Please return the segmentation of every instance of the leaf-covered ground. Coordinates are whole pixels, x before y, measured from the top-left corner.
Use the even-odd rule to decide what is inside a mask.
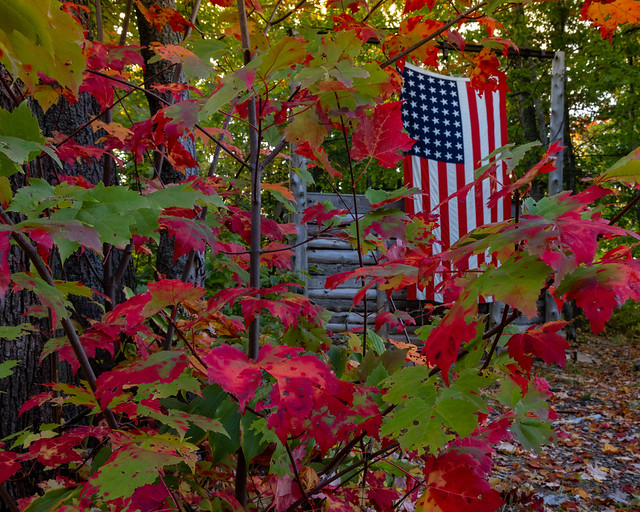
[[[502,443],[498,451],[494,486],[501,492],[507,504],[503,507],[504,511],[530,510],[553,511],[640,511],[640,341],[601,337],[597,338],[581,336],[582,340],[573,343],[566,369],[543,367],[539,371],[548,381],[554,394],[551,400],[558,417],[556,423],[560,437],[554,446],[544,447],[541,454],[529,453],[510,443]]]

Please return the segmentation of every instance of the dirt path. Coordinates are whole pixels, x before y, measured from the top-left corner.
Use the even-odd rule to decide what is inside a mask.
[[[640,511],[640,340],[634,343],[602,338],[591,338],[573,344],[572,349],[577,350],[577,361],[567,361],[567,371],[540,366],[540,374],[547,379],[554,394],[551,402],[557,413],[556,427],[561,435],[556,445],[544,448],[542,454],[528,453],[510,443],[502,443],[496,458],[497,468],[494,485],[502,493],[507,505],[503,506],[504,511],[534,510],[547,511]]]

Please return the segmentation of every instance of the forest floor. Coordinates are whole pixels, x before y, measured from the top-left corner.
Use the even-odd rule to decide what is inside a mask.
[[[605,512],[640,511],[640,340],[627,340],[621,337],[595,337],[582,334],[579,341],[573,342],[565,370],[539,365],[539,374],[548,380],[553,396],[550,401],[558,416],[554,424],[560,437],[553,446],[545,446],[540,454],[528,452],[511,443],[503,442],[498,448],[493,486],[501,492],[506,503],[502,511],[600,511]]]

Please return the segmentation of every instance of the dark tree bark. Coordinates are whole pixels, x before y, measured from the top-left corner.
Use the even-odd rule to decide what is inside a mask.
[[[141,45],[143,46],[142,55],[145,61],[144,75],[146,87],[151,87],[154,83],[167,84],[175,82],[185,83],[185,76],[181,69],[171,65],[165,60],[150,62],[156,54],[149,48],[152,43],[179,45],[183,39],[183,34],[174,32],[168,24],[160,30],[150,25],[141,13],[137,9],[137,19]],[[169,278],[178,279],[183,277],[188,256],[184,255],[174,261],[174,240],[166,232],[162,232],[156,258],[156,268],[159,273]],[[198,174],[199,168],[187,168],[184,174],[173,168],[166,159],[157,154],[155,160],[156,167],[160,178],[164,184],[180,182],[189,176]],[[204,280],[204,253],[196,253],[190,274],[187,279],[197,284],[202,284]],[[142,4],[147,8],[155,4],[163,7],[176,8],[176,0],[142,0]],[[166,104],[151,95],[147,95],[151,116],[156,113]],[[182,141],[186,149],[195,156],[195,142],[192,137],[186,137]],[[159,94],[167,102],[172,103],[172,97],[167,94]],[[182,99],[188,99],[188,93],[184,93]]]
[[[22,316],[32,307],[40,303],[33,293],[23,291],[14,293],[10,289],[4,296],[0,296],[0,326],[16,326],[30,321],[37,330],[14,340],[0,339],[0,363],[10,360],[16,360],[20,363],[13,368],[13,375],[0,380],[0,439],[19,431],[43,423],[54,422],[57,418],[51,407],[35,408],[18,417],[18,411],[27,398],[42,391],[41,383],[56,380],[57,365],[55,359],[49,358],[39,365],[39,359],[43,345],[48,337],[42,333],[51,332],[49,320],[45,318],[37,319]],[[33,480],[22,475],[18,475],[3,485],[13,497],[25,497],[33,493]],[[29,260],[18,247],[14,246],[10,250],[9,267],[10,272],[19,272],[30,268]],[[0,87],[0,108],[11,111],[16,106],[13,99],[5,89]],[[24,176],[17,174],[10,178],[14,191],[25,183]],[[0,72],[8,83],[12,80],[1,66]],[[12,222],[21,221],[17,214],[7,215]],[[0,511],[9,510],[0,499]]]
[[[37,329],[33,333],[11,341],[3,340],[0,344],[0,363],[9,360],[20,360],[19,366],[15,367],[13,376],[0,380],[0,438],[27,428],[37,428],[42,423],[60,422],[63,418],[63,411],[46,406],[33,408],[18,418],[18,410],[28,398],[44,390],[42,383],[55,381],[62,382],[71,382],[75,380],[67,364],[60,364],[55,356],[48,357],[39,365],[39,360],[44,344],[51,338],[62,334],[52,330],[49,320],[24,317],[30,306],[40,304],[33,294],[26,292],[13,293],[9,291],[0,304],[0,325],[13,326],[30,321]],[[105,283],[113,277],[105,274],[102,258],[91,251],[80,251],[73,255],[62,265],[57,254],[52,255],[52,269],[57,279],[78,281],[100,293],[94,295],[93,300],[75,296],[68,297],[74,308],[73,318],[86,327],[89,319],[99,319],[104,312],[105,302],[100,294],[105,292]],[[63,97],[45,113],[35,102],[30,105],[39,122],[43,135],[50,136],[55,131],[69,135],[75,133],[77,128],[101,113],[98,104],[91,96],[84,94],[72,106]],[[31,175],[45,178],[53,184],[58,184],[58,174],[80,175],[93,185],[103,180],[106,168],[104,156],[100,161],[80,162],[69,168],[60,169],[48,157],[31,166]],[[37,468],[30,470],[28,475],[13,477],[5,487],[14,498],[30,496],[36,491],[35,484],[42,480],[43,473]],[[11,251],[10,272],[23,271],[31,266],[25,254],[16,246]],[[101,134],[97,134],[89,127],[74,135],[74,140],[81,145],[95,145]],[[0,107],[11,111],[16,105],[5,89],[0,94]],[[136,287],[133,266],[129,263],[123,281],[132,288]],[[25,185],[25,178],[21,175],[13,175],[11,180],[14,191]],[[109,254],[114,258],[113,265],[117,267],[122,256],[121,251],[113,250]],[[118,302],[125,299],[120,284],[115,297]],[[117,185],[117,177],[110,172],[109,185]],[[87,0],[75,0],[77,4],[88,6]],[[0,499],[0,511],[8,510]],[[10,220],[17,222],[19,218],[15,216]],[[65,410],[72,415],[76,411]]]

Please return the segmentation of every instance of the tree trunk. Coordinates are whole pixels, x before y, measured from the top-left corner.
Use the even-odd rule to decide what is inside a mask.
[[[169,25],[165,25],[160,31],[149,24],[140,11],[136,8],[140,43],[143,47],[141,52],[145,62],[144,78],[146,88],[150,88],[154,83],[167,84],[176,82],[185,83],[185,75],[179,68],[171,67],[169,62],[165,60],[160,60],[156,62],[149,62],[156,54],[149,48],[152,43],[179,45],[183,39],[183,34],[174,32]],[[183,277],[188,256],[184,255],[174,261],[174,238],[162,231],[156,258],[156,268],[159,274],[172,279],[179,279]],[[164,184],[180,182],[189,176],[198,174],[199,168],[187,168],[184,174],[175,169],[158,153],[155,160],[160,178]],[[204,253],[195,253],[191,273],[187,279],[197,284],[204,284]],[[155,4],[161,7],[176,8],[175,0],[142,0],[142,4],[147,8]],[[151,95],[147,95],[151,116],[166,105]],[[195,157],[195,142],[192,137],[187,137],[182,141],[186,149]],[[157,94],[170,104],[173,100],[169,94]],[[189,99],[186,91],[182,96],[182,100]]]
[[[49,406],[35,407],[18,418],[18,410],[28,398],[44,390],[42,382],[71,382],[75,380],[67,364],[60,364],[55,356],[47,357],[40,365],[39,360],[44,344],[51,338],[62,334],[52,331],[49,319],[36,319],[22,316],[31,306],[39,304],[37,298],[29,292],[9,292],[0,303],[0,326],[15,326],[29,321],[37,328],[33,333],[14,340],[3,340],[0,344],[0,363],[9,360],[20,360],[19,366],[15,366],[13,375],[2,380],[0,398],[0,438],[27,428],[36,429],[43,423],[61,422],[64,413]],[[52,267],[56,278],[72,281],[78,281],[100,293],[94,295],[93,300],[72,295],[68,298],[74,307],[74,319],[87,327],[90,319],[99,319],[104,311],[104,299],[99,295],[105,291],[105,278],[102,258],[91,251],[79,251],[61,265],[58,257],[54,254]],[[63,97],[45,113],[35,102],[30,105],[39,123],[44,136],[50,136],[55,131],[69,135],[86,122],[100,114],[98,103],[90,96],[83,93],[72,106]],[[81,162],[61,170],[48,158],[42,159],[42,165],[34,166],[32,174],[57,184],[59,174],[80,175],[93,185],[103,180],[104,166],[104,156],[101,161]],[[5,486],[14,498],[30,496],[36,492],[35,484],[43,480],[42,470],[32,467],[27,475],[12,478]],[[18,272],[31,267],[28,257],[16,246],[11,249],[10,270]],[[85,128],[73,137],[79,145],[95,145],[101,134],[97,134],[90,128]],[[5,90],[0,95],[0,107],[11,111],[15,106]],[[130,262],[123,280],[131,288],[136,287],[133,267]],[[10,178],[14,192],[25,185],[24,175],[15,175]],[[110,252],[114,259],[113,264],[117,266],[122,256],[121,252],[115,250]],[[119,302],[125,299],[119,285],[119,292],[114,295]],[[111,173],[110,185],[117,184],[117,177]],[[77,4],[88,6],[87,0],[75,0]],[[0,499],[0,511],[8,510]],[[68,416],[76,413],[67,408],[64,412]],[[12,220],[20,221],[15,215]]]

